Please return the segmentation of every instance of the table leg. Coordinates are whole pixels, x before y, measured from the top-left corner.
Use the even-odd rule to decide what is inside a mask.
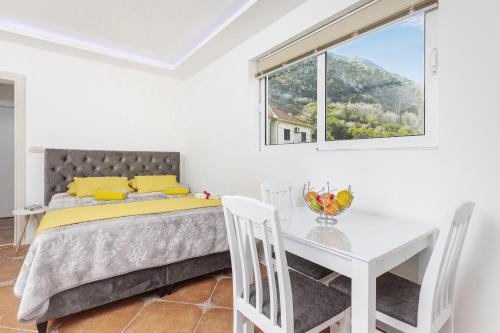
[[[422,284],[423,279],[425,272],[426,272],[429,261],[432,254],[436,239],[436,235],[435,234],[427,236],[429,237],[429,246],[418,255],[418,284]]]
[[[27,226],[29,222],[31,216],[22,216],[22,222],[24,222],[22,228],[22,233],[20,237],[17,242],[16,251],[16,253],[19,252],[19,249],[25,234]]]
[[[352,265],[352,304],[351,308],[352,314],[352,318],[351,322],[352,328],[352,333],[371,333],[376,332],[376,284],[375,267],[374,263],[369,263],[357,260],[353,260]]]

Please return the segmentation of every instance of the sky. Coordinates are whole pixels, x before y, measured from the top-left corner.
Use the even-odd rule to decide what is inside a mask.
[[[352,41],[330,49],[329,51],[344,56],[365,58],[370,60],[387,70],[423,84],[424,80],[424,48],[425,44],[424,35],[424,13],[419,13],[404,20],[370,33]]]

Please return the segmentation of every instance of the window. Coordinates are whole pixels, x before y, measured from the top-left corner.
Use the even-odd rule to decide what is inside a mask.
[[[326,54],[326,141],[412,136],[425,134],[424,125],[424,14],[420,13],[400,22],[395,23],[354,40],[328,50]]]
[[[284,141],[290,141],[290,129],[285,129],[283,130],[284,132]]]
[[[305,142],[300,135],[301,129],[310,133],[308,142],[316,142],[316,134],[317,66],[317,58],[311,58],[304,61],[275,72],[267,76],[267,88],[266,127],[266,145],[274,145]],[[281,128],[286,128],[284,132],[284,136],[282,139],[279,135]],[[294,135],[293,140],[291,140],[291,131],[294,131]]]
[[[345,40],[307,58],[271,71],[260,78],[261,96],[261,110],[265,110],[265,119],[262,123],[261,135],[265,135],[263,150],[267,146],[287,144],[301,144],[307,149],[359,149],[413,147],[433,147],[437,145],[437,114],[436,110],[437,80],[437,50],[435,46],[436,11],[423,10],[359,35]],[[280,137],[280,129],[288,129],[288,133]]]

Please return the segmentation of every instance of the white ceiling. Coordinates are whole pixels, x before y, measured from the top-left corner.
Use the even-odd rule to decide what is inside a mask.
[[[236,29],[255,32],[303,2],[304,0],[153,0],[146,1],[134,0],[83,0],[79,1],[57,0],[0,0],[0,29],[5,33],[13,34],[119,59],[126,61],[173,71],[202,48],[206,48],[220,34]],[[249,13],[255,18],[250,29],[237,24],[238,20],[248,21]],[[219,50],[220,45],[212,45]]]

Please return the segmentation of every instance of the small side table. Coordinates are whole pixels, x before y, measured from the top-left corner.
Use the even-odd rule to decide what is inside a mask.
[[[36,227],[39,223],[39,219],[38,216],[45,213],[47,209],[48,208],[44,207],[36,210],[28,210],[23,208],[17,209],[12,212],[13,215],[21,217],[21,219],[22,233],[20,237],[17,241],[16,248],[16,252],[18,252],[23,239],[25,235],[27,226],[32,219],[34,219]]]

